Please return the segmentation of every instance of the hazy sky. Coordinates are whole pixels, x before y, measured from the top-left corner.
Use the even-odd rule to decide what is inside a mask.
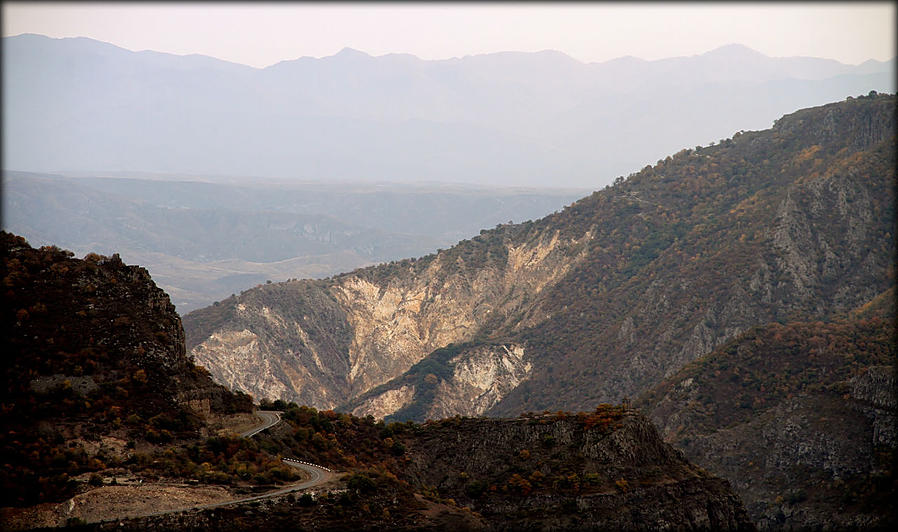
[[[660,3],[484,4],[462,3],[252,3],[176,3],[113,2],[97,3],[3,2],[3,36],[37,33],[55,37],[85,36],[137,51],[147,49],[179,54],[197,53],[259,67],[302,56],[327,57],[347,46],[375,55],[397,52],[411,53],[427,60],[509,50],[523,51],[560,50],[584,62],[602,61],[626,55],[650,59],[699,54],[725,44],[741,43],[770,56],[813,56],[830,58],[855,65],[868,59],[887,60],[895,55],[895,6],[890,2],[864,3]]]

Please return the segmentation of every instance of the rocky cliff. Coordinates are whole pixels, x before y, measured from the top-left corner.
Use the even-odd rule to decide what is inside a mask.
[[[221,382],[259,397],[280,397],[323,407],[350,404],[355,413],[397,414],[420,392],[414,375],[402,376],[431,353],[450,344],[515,345],[524,351],[519,365],[498,372],[491,369],[496,357],[472,357],[458,374],[431,372],[438,381],[430,403],[413,411],[448,413],[489,389],[486,414],[500,415],[547,408],[591,409],[597,403],[637,396],[686,364],[754,326],[776,321],[823,319],[859,305],[887,288],[894,249],[894,96],[869,96],[792,113],[764,132],[742,132],[715,145],[681,151],[541,220],[498,227],[436,254],[360,270],[321,281],[304,281],[262,286],[185,317],[189,351]],[[472,374],[478,375],[475,389],[463,383]],[[379,386],[377,395],[360,396]]]
[[[70,477],[83,472],[101,470],[116,457],[111,448],[124,449],[126,440],[159,442],[199,437],[208,415],[252,410],[249,397],[237,396],[212,381],[207,371],[195,366],[186,355],[182,325],[167,295],[155,286],[145,268],[124,265],[117,256],[107,257],[91,254],[81,260],[53,246],[32,249],[24,239],[2,231],[0,238],[3,259],[0,270],[4,293],[2,315],[4,337],[3,406],[0,417],[5,430],[0,435],[1,462],[12,465],[0,473],[4,501],[16,506],[66,496],[74,487]]]
[[[416,260],[407,260],[322,281],[299,281],[261,286],[209,308],[185,316],[190,352],[224,384],[264,397],[278,397],[323,407],[336,406],[402,374],[432,351],[452,343],[470,341],[497,327],[517,328],[543,318],[530,315],[543,290],[567,272],[570,258],[584,238],[562,241],[557,234],[532,231],[526,242],[514,241],[529,226],[511,226],[486,233],[457,248]]]
[[[429,489],[474,509],[497,530],[659,529],[669,526],[682,529],[751,529],[746,512],[726,483],[689,464],[679,452],[663,442],[649,420],[624,409],[603,405],[591,413],[534,415],[513,419],[450,419],[426,425],[423,431],[403,439],[407,448],[404,476],[421,489]]]
[[[457,415],[470,416],[479,416],[493,407],[506,395],[529,377],[534,365],[526,357],[525,348],[518,344],[476,344],[451,345],[434,351],[402,375],[365,393],[341,408],[360,416],[371,415],[388,421],[394,419],[421,421],[429,419],[441,419]]]

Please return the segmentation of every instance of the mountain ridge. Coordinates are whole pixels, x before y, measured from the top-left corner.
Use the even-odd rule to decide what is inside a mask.
[[[514,54],[536,56],[557,55],[585,65],[634,60],[641,62],[652,62],[717,55],[745,54],[773,59],[812,59],[833,62],[845,66],[860,66],[868,63],[881,64],[896,60],[893,58],[883,61],[870,58],[857,64],[845,63],[833,59],[799,55],[787,56],[769,56],[742,43],[733,43],[722,45],[700,53],[656,59],[646,59],[631,55],[627,55],[596,61],[580,61],[563,51],[555,49],[546,49],[535,51],[523,51],[507,50],[458,56],[442,59],[425,59],[408,52],[389,52],[379,55],[373,55],[362,50],[347,46],[333,54],[318,57],[312,56],[301,56],[291,59],[284,59],[263,67],[256,67],[200,53],[191,53],[181,54],[147,49],[135,50],[109,42],[84,36],[66,37],[53,37],[37,33],[27,32],[8,36],[2,39],[17,39],[71,41],[77,41],[85,43],[96,43],[132,53],[141,53],[150,52],[162,55],[178,57],[198,57],[210,59],[219,62],[261,70],[283,63],[307,59],[329,59],[344,53],[376,59],[390,57],[410,57],[423,62],[455,61],[473,57],[485,57],[506,54]]]
[[[252,290],[213,309],[202,309],[185,317],[189,349],[223,382],[225,369],[253,367],[253,373],[230,371],[227,383],[260,394],[275,392],[358,415],[382,416],[387,422],[435,419],[452,415],[506,417],[527,411],[586,410],[588,404],[634,400],[660,426],[665,439],[698,464],[727,479],[743,498],[753,523],[761,529],[883,527],[897,521],[889,503],[896,493],[894,375],[895,182],[895,95],[869,95],[785,114],[769,130],[741,132],[712,146],[682,150],[540,220],[500,226],[432,255],[358,270],[314,282],[301,281]],[[279,369],[258,379],[258,359]]]
[[[266,377],[252,392],[264,396],[266,386],[293,388],[301,401],[332,408],[373,387],[383,384],[447,344],[521,344],[532,371],[487,412],[498,416],[556,407],[579,409],[585,405],[633,397],[669,372],[752,326],[776,320],[828,315],[862,304],[885,288],[891,253],[892,190],[894,113],[892,96],[870,96],[800,111],[782,118],[772,130],[742,133],[715,146],[680,152],[539,221],[500,226],[436,254],[351,272],[324,280],[263,287],[227,301],[221,310],[204,309],[185,316],[189,349],[215,373],[261,356],[294,377]],[[428,394],[449,376],[442,369],[414,393]],[[234,309],[244,317],[221,321],[223,308]],[[317,386],[311,374],[327,380],[328,386]],[[306,290],[320,306],[302,301]],[[239,356],[229,345],[240,337]]]
[[[763,128],[784,112],[875,90],[892,92],[894,63],[828,67],[808,66],[805,60],[764,59],[759,67],[732,60],[708,67],[708,55],[665,61],[582,63],[550,53],[497,54],[446,61],[429,61],[407,57],[371,57],[342,66],[330,58],[297,60],[259,69],[197,58],[127,51],[93,53],[74,51],[67,40],[4,37],[5,168],[41,172],[101,170],[251,175],[284,179],[491,181],[538,186],[548,183],[593,188],[682,146],[728,137],[734,130]],[[598,154],[596,143],[607,147]]]

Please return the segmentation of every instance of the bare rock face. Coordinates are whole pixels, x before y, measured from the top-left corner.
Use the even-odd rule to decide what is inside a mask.
[[[520,320],[539,321],[539,316],[530,316],[543,288],[566,273],[571,264],[567,256],[578,241],[563,241],[556,235],[536,235],[530,242],[516,246],[509,236],[499,236],[494,243],[484,235],[469,242],[474,251],[440,254],[415,261],[407,260],[374,270],[362,270],[324,281],[302,281],[263,286],[220,304],[230,306],[231,319],[217,327],[209,327],[188,339],[191,355],[211,371],[217,380],[232,388],[246,391],[257,397],[280,398],[330,409],[403,374],[428,354],[449,344],[470,341],[485,328],[483,324],[521,326]],[[458,386],[485,386],[476,375],[478,362],[470,362],[467,371],[460,367]],[[211,307],[186,316],[188,326],[199,330],[217,309]],[[501,385],[490,393],[496,400],[482,399],[477,411],[495,403],[505,392]],[[521,369],[509,368],[516,385],[522,375]],[[313,292],[319,305],[299,299]],[[491,385],[487,385],[478,395],[488,392]]]
[[[360,416],[365,416],[370,415],[382,419],[387,417],[407,407],[413,402],[415,395],[415,389],[414,385],[404,384],[396,388],[389,388],[383,391],[374,391],[369,398],[363,400],[359,405],[352,409],[353,415]]]
[[[372,415],[379,418],[421,421],[428,419],[439,419],[456,415],[480,416],[498,403],[502,398],[528,378],[533,367],[521,344],[502,344],[494,345],[474,344],[463,346],[452,346],[434,352],[399,377],[364,394],[345,406],[357,416]]]
[[[894,452],[898,447],[898,406],[896,402],[895,366],[870,366],[862,373],[851,379],[851,399],[859,403],[860,409],[871,422],[873,432],[871,441],[873,448],[890,449]]]
[[[480,346],[448,361],[453,365],[453,372],[450,378],[440,383],[428,415],[431,419],[439,419],[455,415],[472,416],[479,416],[495,405],[509,392],[527,378],[532,370],[532,364],[524,358],[525,351],[523,347],[515,345],[509,346],[501,345],[496,348]]]

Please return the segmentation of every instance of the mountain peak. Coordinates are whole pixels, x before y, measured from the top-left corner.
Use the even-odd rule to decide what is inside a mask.
[[[345,47],[332,57],[351,58],[368,58],[373,57],[368,54],[362,51],[349,47]]]
[[[745,45],[738,43],[733,43],[724,45],[699,55],[709,56],[748,57],[753,56],[757,57],[762,56],[766,57],[764,54]]]

